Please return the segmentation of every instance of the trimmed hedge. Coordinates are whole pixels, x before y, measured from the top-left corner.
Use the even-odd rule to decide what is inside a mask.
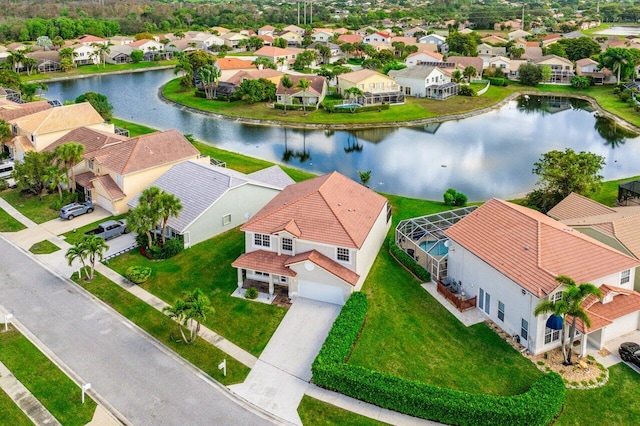
[[[504,78],[501,78],[489,77],[488,80],[491,84],[491,85],[500,87],[501,86],[507,86],[508,84],[508,80]]]
[[[139,266],[131,266],[126,270],[125,275],[128,280],[135,284],[141,284],[145,282],[150,278],[152,271],[151,267]]]
[[[555,373],[547,374],[533,384],[527,392],[512,396],[501,396],[485,394],[474,394],[409,380],[357,366],[345,364],[364,324],[367,306],[366,294],[358,292],[353,294],[342,309],[312,366],[313,382],[318,385],[373,404],[413,416],[449,424],[462,425],[546,425],[551,423],[560,412],[565,401],[565,386],[560,376]]]
[[[430,282],[431,278],[430,273],[421,266],[410,256],[404,251],[394,243],[393,237],[389,237],[388,241],[391,253],[398,261],[413,273],[417,277],[424,282]]]

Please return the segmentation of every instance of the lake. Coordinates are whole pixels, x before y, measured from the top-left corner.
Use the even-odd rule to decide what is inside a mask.
[[[617,26],[613,26],[608,28],[594,32],[594,34],[599,35],[627,36],[635,36],[640,35],[640,27]]]
[[[354,131],[302,130],[250,125],[183,111],[160,101],[157,96],[157,88],[174,77],[172,69],[130,74],[93,77],[49,84],[48,99],[68,100],[88,91],[104,93],[114,106],[114,116],[164,130],[174,128],[214,146],[321,174],[336,170],[356,180],[359,170],[372,170],[370,186],[379,191],[413,197],[439,200],[447,188],[454,188],[468,195],[470,201],[480,201],[495,197],[508,199],[521,196],[533,188],[537,177],[530,172],[542,153],[557,149],[571,148],[577,151],[589,151],[605,156],[607,165],[602,172],[606,179],[616,179],[640,174],[640,144],[638,138],[621,132],[607,120],[597,119],[584,101],[556,98],[542,99],[535,97],[510,102],[503,107],[480,116],[428,126],[358,130]]]

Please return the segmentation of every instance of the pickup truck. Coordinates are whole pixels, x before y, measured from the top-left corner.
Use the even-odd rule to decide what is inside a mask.
[[[97,236],[106,240],[128,233],[127,224],[126,219],[120,220],[110,220],[102,223],[96,228],[85,232],[85,235],[93,235]]]

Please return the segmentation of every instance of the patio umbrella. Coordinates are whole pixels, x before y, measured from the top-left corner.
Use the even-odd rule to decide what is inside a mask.
[[[561,330],[563,326],[563,319],[561,316],[557,315],[551,315],[546,322],[546,327],[547,327],[553,330]]]

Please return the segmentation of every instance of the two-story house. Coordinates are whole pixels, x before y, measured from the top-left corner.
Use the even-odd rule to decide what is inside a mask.
[[[533,62],[539,67],[548,66],[551,68],[551,75],[549,79],[543,82],[547,83],[566,84],[571,84],[571,79],[575,76],[573,63],[568,59],[560,57],[556,55],[547,55]]]
[[[418,51],[407,56],[405,60],[405,65],[408,67],[412,67],[418,65],[422,63],[439,62],[443,61],[443,57],[440,53],[428,51]]]
[[[343,74],[337,76],[338,86],[337,84],[338,93],[345,98],[346,94],[345,91],[353,87],[357,88],[365,94],[361,97],[363,105],[375,105],[383,103],[396,104],[404,102],[404,95],[396,81],[392,78],[386,75],[373,70],[364,69]]]
[[[260,58],[261,57],[267,59],[276,65],[278,71],[284,71],[290,68],[296,58],[296,54],[293,50],[280,48],[275,46],[264,46],[258,50],[254,54],[255,56]]]
[[[255,70],[258,68],[250,62],[252,61],[245,60],[235,57],[226,57],[222,58],[217,58],[214,63],[214,67],[218,69],[220,74],[219,81],[227,81],[234,75],[240,71],[250,71]]]
[[[600,64],[596,61],[590,58],[584,58],[576,61],[576,74],[579,76],[591,77],[595,85],[611,84],[615,84],[617,79],[615,75],[607,68],[600,68]]]
[[[443,100],[456,95],[459,90],[459,84],[452,82],[450,73],[436,66],[418,65],[418,66],[407,68],[400,70],[391,70],[388,75],[395,79],[407,96],[424,97]]]
[[[274,294],[275,286],[285,286],[291,298],[302,297],[342,305],[352,292],[360,290],[383,242],[391,222],[391,208],[386,199],[373,191],[336,172],[288,186],[240,228],[245,234],[245,253],[231,263],[238,273],[238,287],[242,287],[246,279],[268,283],[270,296]]]
[[[363,41],[363,43],[367,44],[376,43],[380,43],[391,44],[391,42],[392,36],[389,34],[381,32],[377,32],[364,36]]]

